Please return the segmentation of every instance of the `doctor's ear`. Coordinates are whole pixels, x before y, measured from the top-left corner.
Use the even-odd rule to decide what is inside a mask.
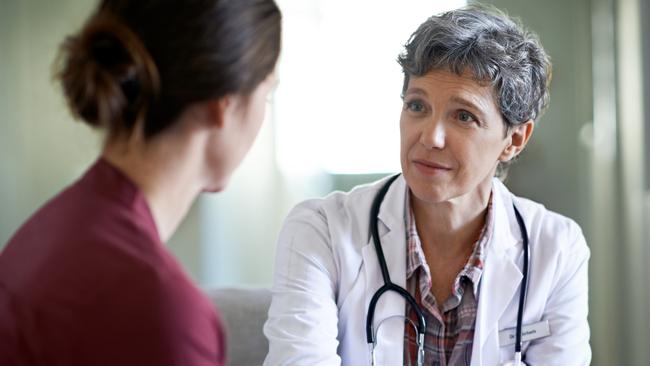
[[[534,121],[528,119],[528,121],[510,128],[508,132],[507,139],[509,142],[498,159],[502,162],[508,162],[518,155],[524,148],[532,135],[534,128]]]

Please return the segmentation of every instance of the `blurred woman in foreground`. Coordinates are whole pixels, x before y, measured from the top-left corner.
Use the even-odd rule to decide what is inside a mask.
[[[0,255],[0,365],[223,365],[225,361],[225,342],[221,323],[210,302],[195,286],[163,244],[171,236],[196,197],[203,191],[220,192],[253,143],[265,114],[266,98],[274,83],[274,71],[280,48],[280,12],[273,0],[196,0],[192,1],[104,0],[79,33],[67,39],[62,46],[62,64],[58,75],[73,114],[90,125],[106,131],[105,145],[99,158],[80,179],[39,209],[15,234]]]

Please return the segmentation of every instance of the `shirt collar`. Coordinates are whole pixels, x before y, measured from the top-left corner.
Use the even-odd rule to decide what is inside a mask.
[[[485,223],[476,242],[472,253],[469,257],[467,262],[454,281],[454,291],[462,287],[460,282],[463,277],[467,277],[471,282],[473,286],[474,295],[478,297],[478,287],[480,280],[486,255],[486,250],[493,236],[494,226],[494,215],[492,207],[494,188],[491,192],[487,208]],[[411,191],[407,187],[406,200],[406,218],[407,254],[406,279],[411,278],[418,268],[422,268],[426,277],[430,280],[430,269],[426,261],[417,229],[415,218],[411,203]]]
[[[132,180],[117,167],[101,156],[88,170],[80,180],[79,182],[86,189],[90,189],[95,193],[105,197],[127,208],[154,229],[156,238],[159,238],[156,224],[151,210],[143,192],[139,188]]]

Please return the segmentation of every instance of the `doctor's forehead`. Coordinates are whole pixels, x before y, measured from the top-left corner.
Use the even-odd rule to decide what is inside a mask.
[[[496,99],[494,89],[489,83],[476,81],[471,75],[464,74],[460,75],[446,71],[436,70],[430,72],[423,76],[419,77],[410,77],[404,96],[417,96],[425,98],[443,98],[449,101],[463,104],[474,105],[482,108],[497,109]]]

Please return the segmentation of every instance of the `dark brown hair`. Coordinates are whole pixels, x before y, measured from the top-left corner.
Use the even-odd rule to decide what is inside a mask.
[[[281,14],[274,0],[104,0],[79,33],[66,39],[61,48],[59,78],[73,114],[91,125],[108,129],[110,135],[129,134],[138,121],[144,121],[144,132],[147,139],[169,127],[189,104],[233,94],[248,95],[274,70],[280,51]]]

